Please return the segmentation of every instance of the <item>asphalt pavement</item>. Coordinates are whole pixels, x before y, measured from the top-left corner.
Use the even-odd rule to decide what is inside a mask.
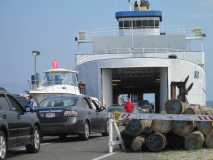
[[[88,141],[83,141],[78,139],[80,138],[76,137],[68,137],[66,140],[62,141],[57,138],[59,137],[47,138],[49,139],[43,141],[41,145],[41,149],[39,153],[35,154],[30,154],[25,152],[24,148],[17,148],[9,152],[8,159],[9,160],[91,160],[103,155],[107,154],[107,143],[107,137],[101,137],[100,135],[96,135],[91,137]]]
[[[56,137],[49,137],[44,140],[41,145],[41,149],[39,153],[35,154],[30,154],[25,152],[24,148],[17,148],[9,152],[8,160],[181,160],[213,160],[213,149],[206,149],[191,151],[186,151],[182,150],[178,151],[165,151],[158,153],[151,153],[147,152],[137,153],[126,153],[122,152],[118,149],[112,154],[108,154],[108,137],[102,137],[99,135],[94,135],[87,141],[82,141],[77,137],[68,137],[65,141],[61,141]]]

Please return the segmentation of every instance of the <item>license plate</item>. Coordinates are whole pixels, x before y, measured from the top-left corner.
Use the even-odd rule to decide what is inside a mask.
[[[44,117],[49,118],[54,118],[55,117],[55,113],[46,113],[46,116]]]

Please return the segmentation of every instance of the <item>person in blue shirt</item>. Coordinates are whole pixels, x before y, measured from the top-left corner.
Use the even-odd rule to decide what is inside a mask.
[[[35,110],[37,106],[37,103],[36,102],[30,94],[27,98],[27,102],[26,106],[29,107],[30,107],[31,110]]]

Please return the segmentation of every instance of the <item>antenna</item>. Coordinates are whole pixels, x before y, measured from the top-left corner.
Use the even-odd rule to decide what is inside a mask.
[[[128,0],[129,4],[129,8],[131,12],[132,10],[132,0]]]

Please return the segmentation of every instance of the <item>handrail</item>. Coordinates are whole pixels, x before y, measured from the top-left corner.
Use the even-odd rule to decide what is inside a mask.
[[[78,55],[96,55],[113,54],[134,54],[151,53],[167,53],[172,52],[170,53],[179,52],[201,52],[201,50],[199,51],[186,50],[182,49],[168,48],[113,48],[111,49],[105,49],[101,50],[98,52],[89,53],[85,54],[87,53],[75,54]]]
[[[119,35],[120,31],[125,30],[129,30],[133,37],[135,32],[137,35],[141,35],[140,34],[138,31],[138,29],[143,29],[141,30],[148,29],[160,29],[161,34],[162,33],[171,34],[182,34],[188,36],[190,36],[194,34],[194,29],[198,28],[202,30],[204,28],[197,26],[192,26],[188,27],[181,25],[177,26],[167,25],[160,25],[162,26],[157,26],[153,28],[153,26],[147,26],[143,28],[138,27],[134,28],[127,28],[123,27],[120,29],[119,30],[118,26],[108,27],[101,28],[97,28],[90,30],[84,30],[78,33],[84,33],[86,40],[92,39],[92,37],[102,36],[106,35],[110,36],[111,35]],[[140,33],[143,34],[143,32]]]

